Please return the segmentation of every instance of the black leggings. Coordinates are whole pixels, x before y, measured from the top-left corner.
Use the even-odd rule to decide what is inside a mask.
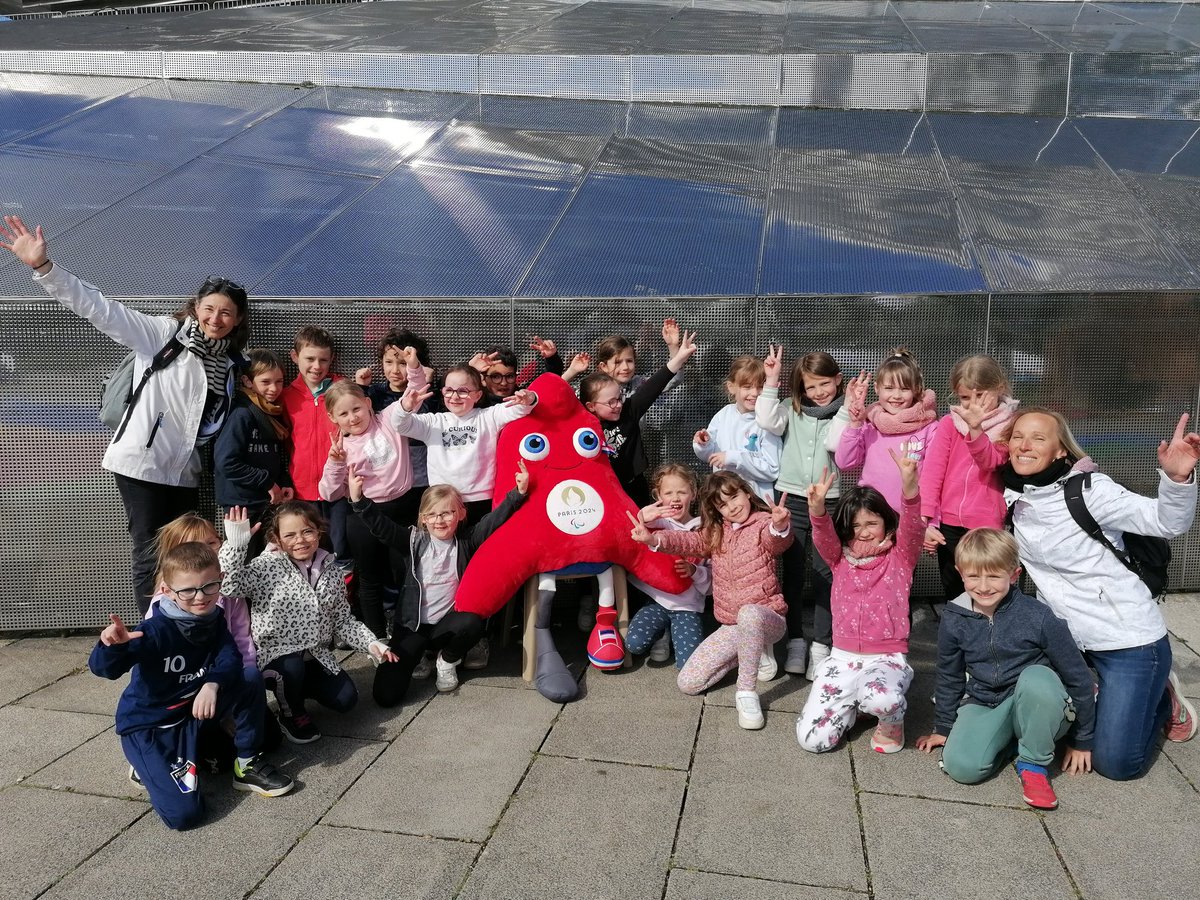
[[[969,529],[962,526],[943,524],[938,527],[945,539],[946,543],[937,547],[937,556],[940,575],[946,601],[951,602],[963,593],[965,589],[962,579],[955,566],[955,551],[958,544]]]
[[[155,590],[155,574],[156,564],[155,543],[158,530],[182,514],[197,509],[198,488],[173,486],[149,482],[114,473],[117,487],[125,509],[132,546],[132,577],[135,601],[142,616],[146,614]]]
[[[392,581],[389,549],[374,536],[361,516],[351,511],[346,523],[346,535],[354,559],[356,597],[362,620],[377,638],[386,638],[386,624],[383,602],[383,587]],[[419,503],[419,494],[406,494],[396,499],[377,503],[375,507],[382,514],[398,524],[412,524],[415,519],[414,496]]]
[[[423,624],[415,631],[405,628],[396,628],[390,643],[391,650],[400,660],[395,663],[382,663],[376,670],[373,688],[374,700],[382,707],[395,706],[403,702],[411,681],[413,671],[427,650],[440,650],[443,660],[458,663],[468,650],[478,642],[484,631],[484,619],[477,614],[455,611],[450,611],[437,624]]]
[[[281,714],[289,718],[306,714],[306,700],[311,698],[322,705],[337,712],[347,712],[357,704],[358,698],[357,688],[344,669],[336,674],[331,673],[313,658],[305,659],[303,650],[273,659],[263,670],[264,680],[275,679],[274,692],[280,707]]]

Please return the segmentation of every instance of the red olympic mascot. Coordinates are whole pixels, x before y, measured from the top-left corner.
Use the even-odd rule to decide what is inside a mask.
[[[596,574],[600,585],[596,625],[588,642],[588,658],[597,668],[608,669],[621,666],[625,650],[617,630],[611,564],[618,564],[647,584],[674,594],[687,589],[688,580],[675,572],[673,556],[652,551],[631,539],[628,513],[638,514],[637,505],[624,493],[603,451],[603,433],[595,416],[588,413],[560,375],[543,374],[529,386],[539,399],[531,414],[505,425],[498,438],[496,472],[516,471],[519,460],[524,460],[531,477],[530,495],[520,509],[485,542],[473,556],[460,582],[455,603],[458,610],[488,617],[498,612],[528,578],[538,576],[536,688],[547,698],[560,703],[576,699],[579,687],[558,652],[549,629],[556,574]],[[507,489],[498,478],[493,500],[498,505]]]

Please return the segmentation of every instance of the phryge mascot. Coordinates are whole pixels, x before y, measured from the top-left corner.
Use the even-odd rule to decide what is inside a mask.
[[[652,551],[631,539],[628,513],[637,514],[637,505],[624,493],[603,451],[603,433],[596,418],[586,410],[559,375],[543,374],[529,386],[539,399],[532,413],[505,426],[498,437],[496,471],[515,471],[519,460],[524,460],[531,477],[530,495],[521,508],[484,543],[471,560],[461,580],[455,600],[456,609],[488,617],[496,614],[530,576],[538,576],[536,687],[541,694],[554,702],[568,702],[578,697],[578,685],[560,656],[549,630],[556,574],[596,573],[600,586],[596,624],[588,643],[589,660],[600,669],[620,667],[625,651],[617,630],[611,564],[618,564],[647,584],[673,594],[687,589],[688,580],[674,571],[675,556]],[[494,503],[502,502],[507,486],[498,478]]]

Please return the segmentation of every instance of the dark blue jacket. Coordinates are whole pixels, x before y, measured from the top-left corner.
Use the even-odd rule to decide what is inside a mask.
[[[98,641],[89,658],[89,668],[95,675],[114,680],[133,669],[131,681],[121,696],[116,709],[116,734],[121,735],[151,728],[175,724],[189,716],[193,697],[206,682],[216,682],[219,690],[235,685],[242,676],[243,667],[241,654],[225,623],[223,610],[218,610],[220,622],[210,641],[201,647],[185,639],[175,622],[160,612],[129,629],[142,631],[144,636],[122,644],[107,646]]]
[[[285,446],[276,434],[268,415],[256,407],[243,392],[239,391],[227,420],[215,443],[214,452],[215,499],[218,505],[228,508],[234,506],[259,507],[269,504],[269,491],[272,486],[288,487],[292,485],[288,470]]]
[[[1095,718],[1094,681],[1065,621],[1055,616],[1048,606],[1013,587],[990,618],[974,611],[966,593],[944,607],[939,630],[938,645],[935,733],[949,736],[962,701],[995,708],[1012,694],[1021,671],[1032,665],[1043,665],[1056,671],[1074,704],[1075,721],[1066,738],[1078,750],[1092,750]]]

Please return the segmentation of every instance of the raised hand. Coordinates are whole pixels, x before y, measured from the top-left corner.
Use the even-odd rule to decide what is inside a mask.
[[[481,351],[476,353],[468,362],[469,366],[484,375],[490,367],[500,362],[499,355],[495,353],[487,354]]]
[[[523,496],[527,496],[530,488],[530,476],[524,459],[518,459],[518,471],[515,476],[515,484],[516,488]]]
[[[668,509],[659,502],[655,502],[642,508],[639,512],[639,517],[642,522],[647,524],[668,516]]]
[[[371,385],[373,377],[373,369],[370,367],[362,367],[355,372],[355,381],[359,386],[368,387]]]
[[[790,528],[791,514],[785,505],[789,494],[782,492],[777,503],[767,503],[771,517],[772,526],[776,532],[785,532]]]
[[[1195,433],[1185,433],[1190,416],[1185,412],[1180,418],[1170,441],[1162,441],[1158,448],[1158,458],[1161,469],[1174,481],[1184,483],[1190,479],[1200,457],[1200,436]]]
[[[865,420],[866,400],[870,382],[870,377],[864,369],[860,374],[846,383],[845,391],[847,408],[852,421],[856,425],[861,423]]]
[[[765,380],[765,387],[777,388],[780,383],[782,369],[783,345],[770,344],[768,352],[763,362],[766,375]]]
[[[249,524],[250,520],[249,510],[245,507],[239,506],[229,507],[224,517],[226,537],[230,536],[230,525]],[[260,522],[250,526],[249,534],[253,535],[262,527],[262,523]]]
[[[942,532],[936,527],[930,525],[926,527],[923,548],[926,552],[931,554],[935,553],[938,546],[946,545],[946,540]]]
[[[637,542],[649,545],[654,541],[654,535],[639,518],[632,513],[627,511],[626,514],[633,527],[630,534],[631,539]]]
[[[283,487],[281,490],[281,502],[287,502],[293,500],[295,496],[295,492],[293,487]]]
[[[208,682],[201,687],[194,699],[192,706],[192,714],[194,718],[201,720],[213,719],[216,715],[218,686],[215,682]]]
[[[709,432],[705,429],[700,429],[695,434],[693,438],[693,443],[702,446],[708,444],[711,438]]]
[[[356,502],[362,500],[364,496],[364,485],[365,479],[358,471],[356,467],[352,466],[348,468],[347,477],[348,492],[350,500]]]
[[[523,389],[517,391],[512,395],[504,399],[504,405],[509,406],[519,406],[532,407],[536,402],[537,398],[535,393],[527,389]]]
[[[959,405],[959,412],[960,417],[967,426],[970,438],[977,438],[982,432],[982,424],[988,411],[995,407],[995,403],[989,395],[985,395],[971,397]]]
[[[338,462],[345,462],[346,456],[343,445],[343,436],[340,431],[332,439],[328,457],[331,461]]]
[[[902,483],[902,493],[905,498],[912,499],[919,495],[919,467],[918,462],[908,450],[908,446],[905,442],[901,447],[901,455],[898,456],[892,448],[887,449],[900,471]]]
[[[290,489],[281,488],[278,484],[272,484],[268,492],[270,505],[277,505],[288,499],[285,495],[285,491]]]
[[[818,482],[810,484],[806,493],[806,497],[810,513],[818,516],[825,514],[825,503],[828,492],[836,481],[836,476],[829,471],[828,467],[823,467],[821,478]]]
[[[128,631],[125,625],[119,616],[115,614],[110,615],[111,623],[101,633],[100,640],[106,647],[125,643],[143,637],[143,631]]]
[[[680,349],[680,330],[676,320],[672,318],[668,318],[664,320],[662,328],[662,336],[672,356]]]
[[[44,266],[48,261],[48,247],[40,224],[31,232],[19,216],[4,216],[4,226],[0,226],[0,246],[8,250],[22,262],[35,269]]]
[[[412,346],[406,346],[401,350],[401,354],[405,362],[406,368],[411,369],[421,368],[422,366],[417,349]]]
[[[408,387],[405,392],[400,401],[402,408],[407,412],[411,413],[420,408],[423,403],[434,395],[431,390],[419,391],[412,387]]]
[[[687,332],[686,330],[681,332],[680,343],[667,365],[671,372],[677,373],[698,349],[695,341],[697,332]]]
[[[530,348],[538,352],[543,358],[547,359],[553,356],[558,352],[554,341],[542,338],[535,335],[531,338]]]

